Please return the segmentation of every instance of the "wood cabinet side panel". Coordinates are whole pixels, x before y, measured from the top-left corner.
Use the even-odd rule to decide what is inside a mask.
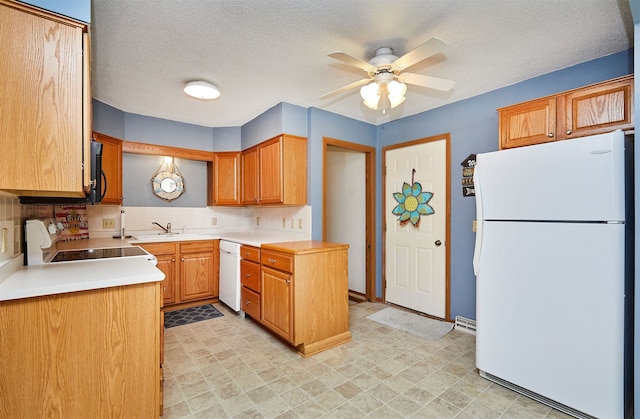
[[[0,169],[0,189],[28,192],[61,193],[71,197],[84,195],[82,170],[84,133],[83,124],[83,29],[59,22],[55,19],[24,12],[0,3],[0,37],[2,44],[0,51],[0,78],[12,82],[0,83],[0,147],[3,151],[3,163]]]
[[[295,137],[283,135],[283,203],[290,205],[306,205],[307,201],[307,138]]]
[[[300,255],[295,257],[295,321],[295,345],[318,342],[349,331],[348,270],[348,254],[346,249],[328,252]]]
[[[143,284],[11,301],[0,304],[0,357],[4,363],[0,373],[0,417],[158,417],[160,346],[160,296],[157,283]]]
[[[258,182],[259,170],[258,151],[258,147],[255,146],[242,152],[241,164],[242,178],[242,203],[246,205],[256,205],[258,202],[259,187]]]
[[[102,165],[102,170],[104,171],[107,182],[105,195],[101,203],[104,204],[122,204],[122,140],[102,134],[94,132],[93,137],[95,140],[103,144]]]
[[[259,157],[259,175],[258,179],[259,187],[259,200],[260,204],[276,204],[283,203],[283,142],[282,135],[278,138],[261,143],[258,149]]]

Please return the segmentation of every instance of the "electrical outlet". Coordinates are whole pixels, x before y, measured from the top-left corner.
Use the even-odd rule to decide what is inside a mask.
[[[256,225],[259,226],[260,224],[260,217],[258,217],[260,216],[256,217]]]
[[[286,228],[286,218],[283,217],[282,220],[282,228]]]
[[[217,217],[212,217],[211,220],[211,225],[213,226],[217,226]]]
[[[291,223],[291,229],[294,229],[294,220],[292,217],[291,221],[290,225]]]
[[[473,220],[472,223],[472,232],[477,232],[477,220]]]
[[[115,229],[115,218],[103,218],[102,221],[102,225],[103,229]]]
[[[303,228],[303,223],[302,218],[299,218],[298,221],[298,228],[301,229]]]

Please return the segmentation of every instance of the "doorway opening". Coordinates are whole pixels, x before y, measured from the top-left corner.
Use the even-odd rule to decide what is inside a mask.
[[[358,302],[376,300],[375,275],[375,150],[376,148],[325,137],[323,141],[323,240],[349,244],[349,299]]]

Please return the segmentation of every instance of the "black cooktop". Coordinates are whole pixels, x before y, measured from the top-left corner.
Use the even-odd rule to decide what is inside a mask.
[[[51,262],[76,261],[98,259],[123,257],[140,256],[147,255],[147,253],[139,247],[135,246],[130,247],[104,248],[77,250],[67,250],[58,252]]]

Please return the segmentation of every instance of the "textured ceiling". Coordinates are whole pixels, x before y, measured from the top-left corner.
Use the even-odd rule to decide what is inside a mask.
[[[631,48],[633,44],[633,24],[628,0],[255,0],[92,0],[92,81],[94,98],[126,112],[212,127],[241,126],[280,102],[306,107],[315,107],[376,125],[438,107],[572,65]],[[457,80],[453,91],[445,93],[417,86],[409,86],[405,102],[385,115],[364,107],[357,89],[322,100],[319,96],[362,78],[365,72],[327,57],[328,52],[341,51],[368,62],[378,47],[390,46],[398,57],[433,37],[439,37],[449,45],[444,51],[409,68],[410,72]],[[200,101],[186,96],[182,90],[185,82],[202,78],[218,86],[223,96],[214,101]]]

